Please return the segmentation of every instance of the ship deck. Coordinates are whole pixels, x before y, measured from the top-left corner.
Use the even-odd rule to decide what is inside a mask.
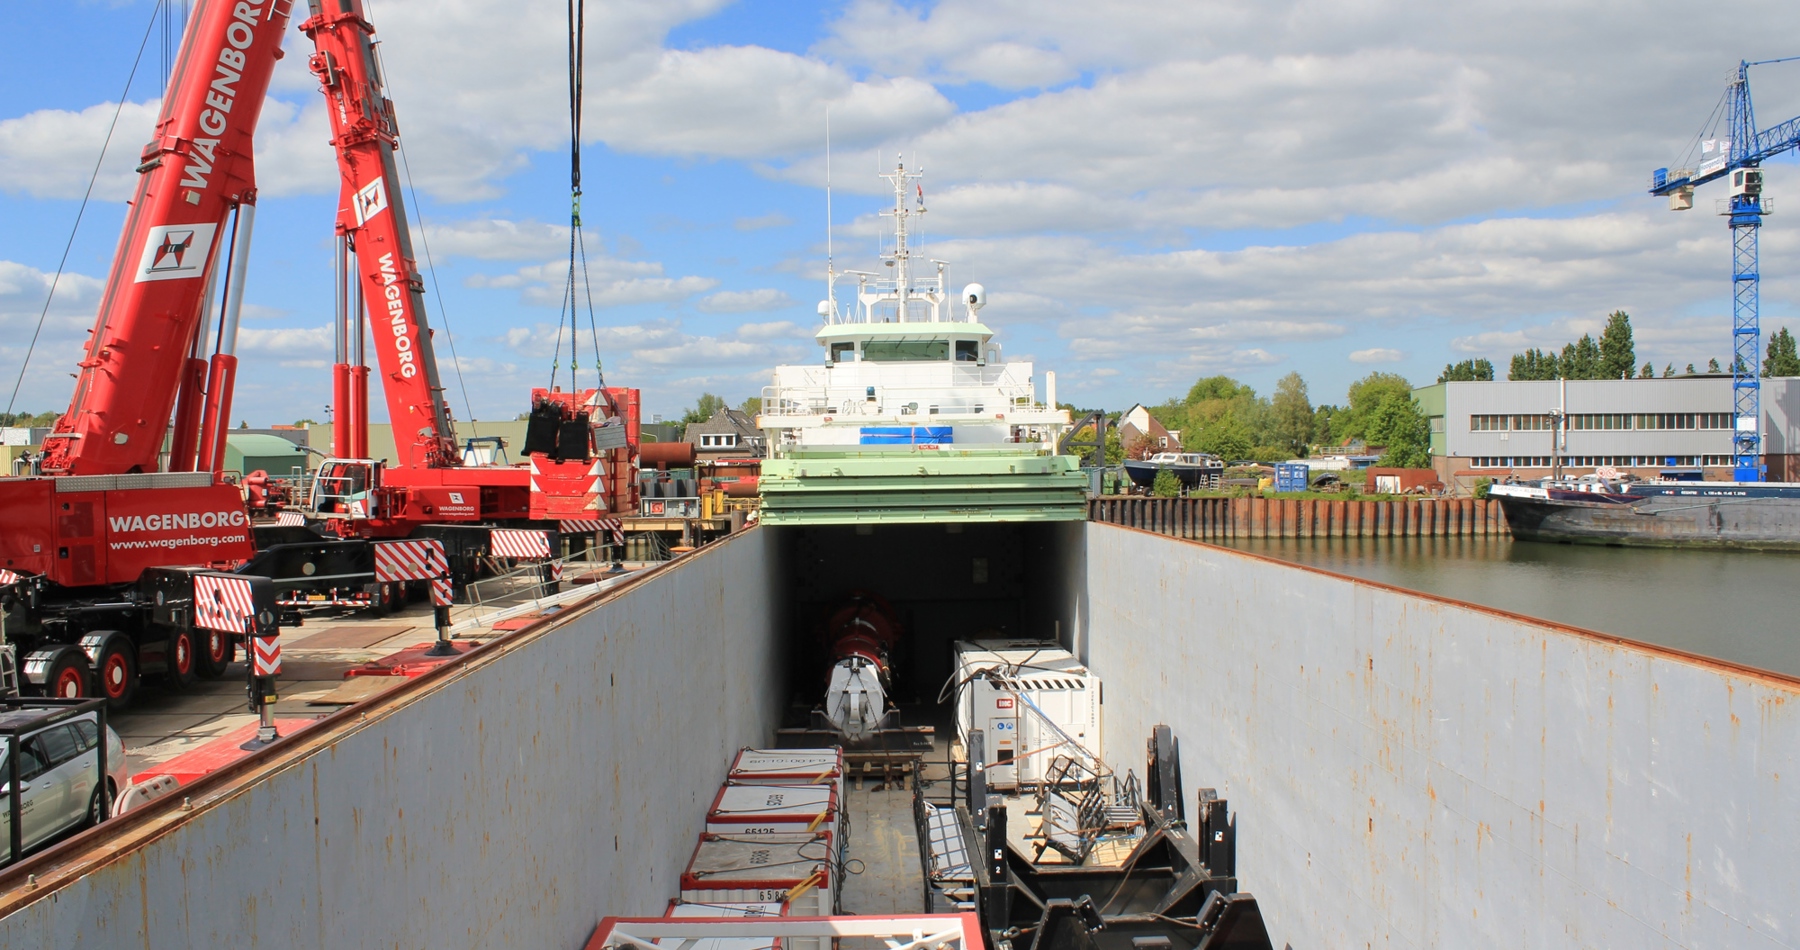
[[[282,671],[277,681],[278,702],[272,707],[279,730],[284,736],[360,701],[376,697],[409,681],[406,675],[351,675],[354,670],[395,665],[390,658],[407,656],[434,642],[433,609],[428,603],[415,603],[385,617],[364,612],[309,617],[302,626],[282,628]],[[203,680],[177,691],[148,678],[140,687],[130,707],[107,718],[126,746],[128,773],[136,780],[168,769],[185,783],[242,756],[236,745],[253,734],[260,717],[248,708],[242,650],[225,675],[215,680]],[[452,625],[467,625],[454,636],[464,648],[506,635],[520,618],[513,617],[522,598],[510,597],[480,605],[457,605],[452,612]],[[492,624],[484,624],[481,618],[504,611]],[[636,571],[647,565],[632,564],[627,569]],[[564,582],[564,592],[578,585]]]

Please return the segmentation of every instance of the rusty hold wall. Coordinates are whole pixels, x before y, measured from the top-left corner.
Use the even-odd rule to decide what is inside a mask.
[[[242,787],[167,824],[73,882],[54,887],[0,920],[0,947],[99,948],[577,947],[606,913],[658,914],[672,894],[733,751],[771,736],[781,697],[764,533],[749,532],[680,560],[551,629],[527,633],[398,702],[374,706],[366,721],[317,726],[292,740],[294,750]]]
[[[1800,931],[1800,682],[1217,548],[1102,524],[1089,524],[1079,647],[1106,682],[1105,741],[1120,767],[1133,765],[1152,724],[1167,721],[1179,735],[1186,790],[1215,785],[1236,812],[1241,886],[1258,895],[1276,947],[1788,947]]]

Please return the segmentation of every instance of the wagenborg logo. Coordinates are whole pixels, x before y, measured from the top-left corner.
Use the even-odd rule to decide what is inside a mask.
[[[217,225],[213,223],[159,226],[151,229],[145,241],[135,279],[136,282],[200,277],[210,254]]]
[[[464,504],[462,493],[453,491],[448,493],[449,497],[451,503],[459,505]]]
[[[153,514],[149,515],[113,516],[108,518],[110,530],[114,533],[183,530],[199,528],[216,528],[243,527],[248,523],[245,513],[240,510]]]
[[[353,195],[353,209],[359,226],[364,225],[368,220],[389,206],[383,179],[378,177]]]

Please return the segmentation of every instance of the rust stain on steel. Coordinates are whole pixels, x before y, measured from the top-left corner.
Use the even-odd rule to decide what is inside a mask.
[[[55,894],[83,876],[103,872],[180,829],[202,813],[247,792],[258,781],[285,770],[320,751],[335,757],[337,741],[378,722],[416,697],[462,677],[623,596],[673,568],[709,554],[754,533],[755,529],[732,535],[663,564],[631,574],[598,597],[572,609],[563,610],[479,645],[403,684],[335,712],[299,735],[254,752],[183,787],[178,795],[166,797],[75,836],[43,852],[0,871],[0,920]],[[28,876],[36,875],[36,886],[28,891],[23,886]],[[191,810],[181,811],[182,799],[190,801]]]

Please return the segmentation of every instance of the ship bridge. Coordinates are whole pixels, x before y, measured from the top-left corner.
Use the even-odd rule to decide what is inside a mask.
[[[915,276],[908,238],[908,218],[924,213],[922,189],[917,207],[908,207],[909,184],[919,178],[901,163],[888,178],[895,187],[894,240],[881,259],[892,275],[828,269],[827,299],[819,305],[821,364],[777,366],[771,385],[763,389],[758,425],[766,431],[769,455],[761,471],[761,521],[766,524],[809,524],[1058,521],[1084,520],[1086,483],[1073,456],[1057,454],[1057,441],[1070,424],[1069,412],[1056,407],[1054,373],[1044,374],[1041,400],[1032,362],[1005,362],[992,330],[977,317],[986,302],[985,288],[974,283],[952,296],[945,261],[931,259],[932,273]],[[857,279],[855,303],[842,310],[835,294],[840,275]]]

